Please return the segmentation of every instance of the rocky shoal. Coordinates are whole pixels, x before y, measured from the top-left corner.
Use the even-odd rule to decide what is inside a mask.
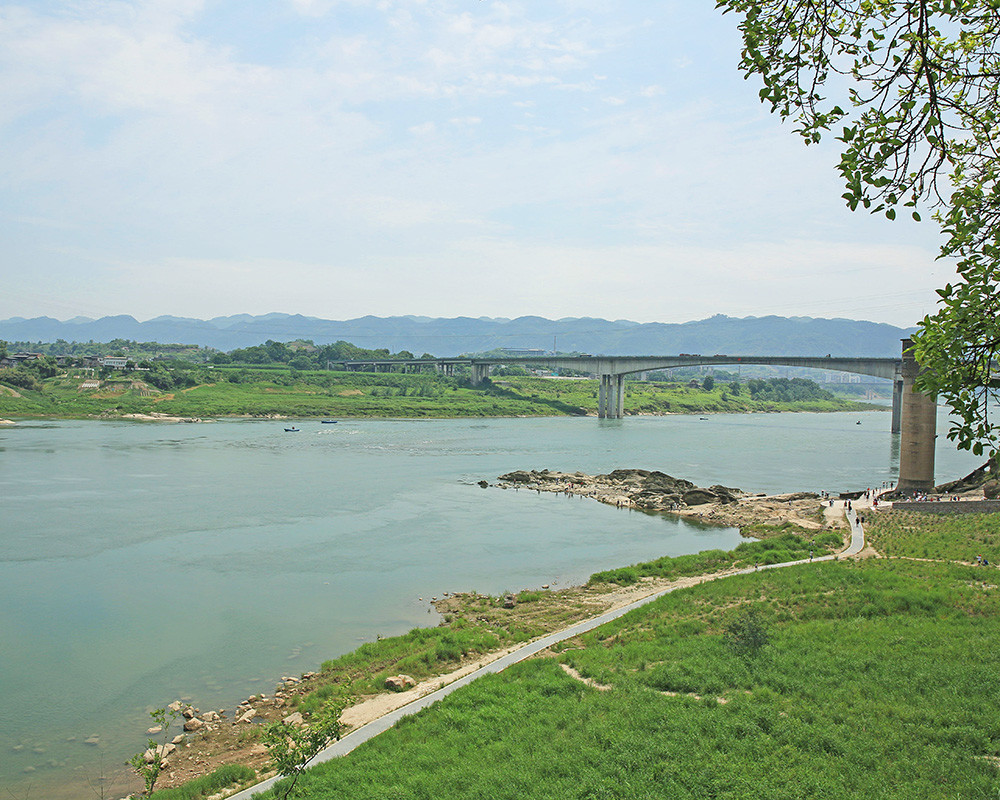
[[[725,486],[698,487],[690,481],[674,477],[662,472],[640,469],[618,469],[609,473],[591,476],[581,472],[570,473],[546,470],[517,470],[498,477],[497,487],[507,489],[522,489],[582,496],[622,508],[672,512],[719,524],[738,526],[753,524],[778,524],[788,521],[808,528],[821,527],[819,495],[811,492],[796,492],[770,496],[749,494],[739,489]],[[489,487],[489,482],[480,480],[480,486]]]
[[[673,477],[662,472],[639,469],[619,469],[607,474],[592,476],[580,472],[570,473],[545,470],[535,471],[518,470],[498,477],[500,488],[526,488],[539,491],[562,492],[590,497],[612,505],[651,510],[674,510],[713,503],[735,504],[745,493],[739,489],[716,485],[708,488],[700,487],[687,480]]]

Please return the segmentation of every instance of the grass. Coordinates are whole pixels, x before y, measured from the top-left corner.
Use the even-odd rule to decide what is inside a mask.
[[[992,564],[1000,563],[1000,514],[976,514],[952,516],[890,510],[866,514],[866,537],[877,550],[886,555],[959,561],[972,563],[977,555],[985,556]]]
[[[841,534],[831,531],[806,531],[788,525],[777,528],[777,535],[757,541],[742,542],[732,551],[713,550],[703,551],[696,554],[662,558],[629,566],[596,573],[590,577],[588,584],[614,583],[620,585],[631,585],[643,578],[658,578],[673,579],[720,572],[728,569],[780,563],[808,558],[811,552],[815,557],[830,554],[843,546]],[[768,533],[767,526],[757,526],[752,533],[747,529],[748,536]]]
[[[675,578],[710,573],[741,566],[776,563],[808,557],[811,550],[817,557],[842,547],[841,534],[830,531],[808,531],[785,524],[777,527],[758,526],[755,534],[772,538],[742,543],[732,551],[713,550],[685,556],[660,558],[654,561],[595,574],[589,581],[590,592],[533,590],[518,592],[516,609],[504,609],[501,598],[472,593],[455,596],[444,611],[445,622],[434,628],[415,628],[405,635],[378,639],[340,657],[323,663],[319,677],[308,694],[294,698],[300,710],[309,713],[317,711],[325,701],[337,697],[357,698],[380,692],[388,676],[404,673],[419,680],[453,671],[468,657],[485,654],[556,630],[597,613],[591,601],[612,588],[606,584],[630,585],[643,577]]]
[[[225,765],[206,775],[192,780],[179,787],[154,791],[148,800],[203,800],[217,793],[221,790],[252,782],[256,776],[255,771],[248,767],[237,765]]]
[[[73,372],[44,380],[40,390],[17,389],[18,397],[0,387],[0,416],[80,418],[158,413],[183,417],[257,416],[318,417],[470,417],[580,415],[597,412],[597,381],[510,377],[477,389],[460,379],[428,374],[367,373],[277,370],[216,370],[198,372],[198,385],[163,391],[143,382],[141,373],[110,378],[97,389],[80,390],[82,382],[94,376]],[[711,391],[673,383],[631,382],[626,385],[626,409],[628,413],[688,413],[774,411],[838,411],[863,409],[869,406],[844,400],[820,399],[781,403],[751,400],[748,393],[735,396],[718,387]]]
[[[818,564],[725,579],[678,591],[569,643],[564,650],[479,680],[402,723],[346,757],[319,766],[300,778],[297,796],[311,800],[339,798],[671,798],[996,798],[1000,782],[992,757],[1000,755],[1000,593],[978,583],[975,568],[930,563],[874,561]],[[740,658],[724,646],[721,634],[727,623],[748,607],[756,608],[770,633],[770,644],[754,659]],[[599,692],[564,674],[561,661],[611,689]]]
[[[382,691],[386,677],[402,673],[419,680],[453,671],[468,658],[496,651],[510,645],[525,642],[592,615],[595,611],[585,598],[567,597],[568,592],[520,591],[516,609],[504,609],[501,598],[473,593],[454,596],[444,616],[446,621],[434,628],[417,628],[404,635],[379,639],[362,645],[357,650],[323,663],[320,674],[309,693],[295,698],[298,709],[308,713],[316,712],[327,700],[337,697],[356,699]]]

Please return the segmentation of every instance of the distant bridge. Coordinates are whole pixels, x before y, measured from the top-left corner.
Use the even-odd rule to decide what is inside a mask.
[[[472,385],[478,385],[488,377],[493,366],[510,365],[567,369],[593,374],[599,377],[598,415],[601,419],[624,417],[625,379],[629,374],[691,366],[768,365],[830,370],[882,378],[893,382],[891,432],[901,434],[900,467],[897,488],[902,491],[926,490],[934,487],[934,449],[936,434],[936,401],[914,390],[914,382],[920,369],[909,350],[912,342],[904,338],[901,358],[778,356],[757,356],[681,354],[673,356],[516,356],[421,359],[367,359],[329,362],[347,370],[387,371],[397,369],[412,371],[431,369],[450,375],[458,367],[470,367]]]

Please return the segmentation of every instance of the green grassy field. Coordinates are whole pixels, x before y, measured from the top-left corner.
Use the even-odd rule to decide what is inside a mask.
[[[160,389],[143,379],[143,373],[110,376],[96,389],[81,387],[90,376],[83,373],[65,374],[37,381],[38,389],[0,385],[0,417],[119,417],[129,414],[163,414],[182,417],[281,416],[296,418],[323,417],[468,417],[580,415],[597,412],[597,381],[513,377],[503,378],[483,388],[473,388],[461,379],[429,374],[306,372],[287,370],[217,369],[182,373],[175,386]],[[783,401],[753,399],[747,390],[736,396],[720,385],[711,390],[675,384],[638,382],[626,384],[626,413],[692,413],[770,411],[843,411],[864,409],[868,406],[818,393],[815,398]]]
[[[880,552],[891,557],[904,557],[925,558],[973,563],[977,554],[987,558],[991,564],[1000,563],[1000,514],[980,514],[949,516],[927,513],[890,511],[866,514],[866,536],[872,545]]]
[[[924,562],[877,560],[815,564],[724,579],[679,591],[562,646],[559,651],[475,682],[342,758],[317,767],[299,781],[295,796],[305,798],[679,798],[996,798],[1000,787],[996,758],[1000,755],[1000,593],[977,568]],[[737,655],[724,645],[722,630],[750,606],[758,611],[771,640],[754,658]],[[563,662],[608,690],[593,689],[563,672]]]

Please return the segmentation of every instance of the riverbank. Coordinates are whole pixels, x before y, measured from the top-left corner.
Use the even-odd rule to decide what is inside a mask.
[[[759,519],[764,515],[776,525],[756,528],[762,542],[742,544],[734,551],[659,559],[656,567],[662,574],[611,583],[596,576],[585,585],[556,589],[548,586],[492,597],[470,592],[449,593],[429,599],[443,621],[435,627],[361,646],[358,651],[323,664],[321,670],[282,678],[272,694],[252,695],[234,709],[204,714],[190,708],[195,730],[167,760],[161,786],[177,786],[226,764],[241,764],[259,771],[259,779],[267,778],[267,753],[259,739],[260,724],[284,720],[300,725],[328,699],[341,698],[348,704],[341,718],[347,733],[456,681],[518,649],[522,643],[616,610],[663,591],[692,586],[749,568],[831,553],[848,544],[849,532],[843,518],[843,504],[824,510],[815,495],[790,502],[777,498],[747,497],[737,504],[747,519]],[[712,510],[702,507],[691,510],[707,516]]]
[[[129,376],[115,375],[99,380],[88,374],[65,374],[35,382],[35,387],[0,393],[0,416],[11,417],[86,419],[158,418],[183,420],[222,417],[276,418],[445,418],[575,416],[596,415],[598,390],[596,380],[566,381],[514,376],[473,388],[466,380],[444,376],[385,373],[291,372],[284,374],[203,370],[191,383],[161,389],[137,372]],[[635,381],[627,384],[624,410],[627,415],[866,411],[885,407],[838,398],[810,381],[791,384],[776,381],[736,392],[729,385],[708,388],[676,383]]]

